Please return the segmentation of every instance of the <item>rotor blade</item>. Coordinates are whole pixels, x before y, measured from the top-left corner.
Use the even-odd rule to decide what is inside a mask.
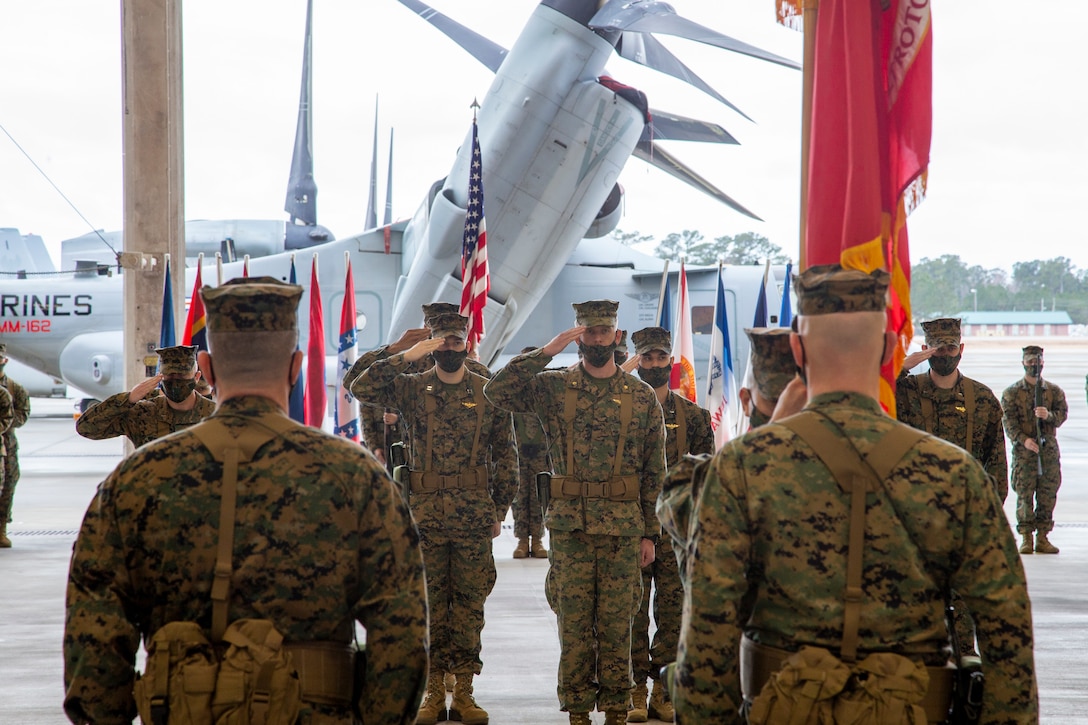
[[[671,5],[657,0],[610,0],[594,15],[589,24],[591,28],[609,31],[631,31],[668,34],[721,48],[771,62],[794,69],[800,69],[800,64],[712,30],[700,24],[677,15]]]
[[[651,109],[651,123],[647,125],[644,131],[642,140],[646,141],[657,140],[677,140],[727,144],[740,144],[731,134],[718,124],[702,121],[655,109]]]
[[[733,110],[751,122],[750,117],[721,95],[673,54],[652,35],[635,32],[623,32],[616,48],[618,53],[624,58],[667,74],[690,84]]]
[[[633,155],[681,180],[742,214],[759,221],[763,220],[730,197],[704,178],[692,170],[657,144],[645,143],[640,141]]]
[[[497,72],[507,54],[508,50],[444,15],[419,0],[397,0],[402,4],[441,31],[493,72]]]

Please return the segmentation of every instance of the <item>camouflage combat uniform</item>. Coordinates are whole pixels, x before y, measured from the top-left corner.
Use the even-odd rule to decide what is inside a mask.
[[[532,537],[538,540],[543,536],[543,515],[536,483],[537,473],[550,470],[548,458],[548,442],[538,418],[532,414],[515,414],[513,420],[519,463],[519,486],[512,504],[515,538],[522,539]]]
[[[463,476],[459,484],[434,488],[426,481],[411,486],[409,505],[419,528],[427,574],[430,621],[432,668],[457,674],[480,674],[480,636],[484,623],[484,602],[495,584],[496,572],[492,550],[491,527],[504,519],[517,487],[517,464],[511,417],[482,399],[487,408],[482,415],[481,429],[477,431],[477,389],[482,389],[485,378],[466,370],[460,384],[444,384],[434,370],[411,374],[403,353],[375,361],[351,384],[351,392],[364,404],[398,409],[410,445],[409,466],[413,474],[435,474],[439,477]],[[484,467],[487,471],[486,480],[477,477],[476,484],[466,482],[463,477]],[[434,404],[435,431],[428,431],[428,405]]]
[[[641,536],[656,537],[660,528],[653,509],[664,472],[664,433],[661,409],[650,386],[619,370],[611,378],[593,379],[579,365],[569,370],[544,371],[551,358],[539,350],[515,357],[486,384],[486,395],[498,406],[516,413],[536,413],[552,445],[551,456],[555,474],[583,482],[605,482],[613,476],[617,446],[623,441],[619,474],[637,477],[639,489],[636,499],[619,500],[597,497],[550,498],[544,523],[549,528],[550,544],[546,594],[558,618],[561,650],[558,692],[561,708],[572,712],[607,711],[626,710],[632,685],[630,666],[631,623],[641,596],[639,553]],[[576,414],[570,423],[563,417],[568,389],[576,391]],[[631,418],[626,430],[619,430],[623,396],[630,396]]]
[[[230,618],[269,618],[288,641],[352,642],[356,620],[367,629],[367,665],[362,710],[366,723],[412,724],[427,674],[425,579],[417,534],[405,504],[378,464],[352,442],[291,422],[288,432],[258,447],[251,461],[239,463]],[[84,518],[71,562],[64,641],[66,710],[73,723],[130,723],[136,712],[133,697],[134,660],[141,641],[169,621],[194,621],[210,629],[212,606],[210,594],[217,545],[222,467],[190,429],[146,445],[120,464],[100,486]],[[210,419],[240,430],[263,426],[262,420],[285,414],[269,399],[252,396],[225,400]],[[353,723],[348,710],[303,702],[299,725]]]
[[[1002,400],[1004,430],[1012,444],[1011,485],[1017,496],[1017,529],[1023,536],[1037,530],[1041,534],[1048,534],[1054,527],[1053,514],[1061,482],[1060,451],[1055,430],[1064,423],[1068,416],[1068,405],[1063,389],[1051,382],[1042,380],[1043,406],[1051,412],[1049,418],[1041,423],[1045,443],[1041,446],[1043,475],[1039,477],[1037,467],[1038,455],[1024,447],[1025,440],[1037,438],[1036,426],[1034,386],[1022,378],[1003,391]]]
[[[100,440],[125,435],[137,447],[190,426],[211,415],[215,409],[215,402],[197,394],[194,408],[186,411],[171,409],[164,394],[150,398],[144,398],[133,403],[129,401],[129,392],[121,392],[93,405],[78,417],[75,430],[83,437],[95,440]]]
[[[9,425],[3,425],[7,418],[7,414],[0,413],[0,430],[3,430],[0,452],[3,456],[3,470],[0,474],[0,524],[5,524],[11,521],[11,513],[15,488],[20,478],[20,470],[18,456],[18,442],[15,431],[27,422],[30,412],[30,400],[26,389],[6,375],[0,370],[0,386],[9,394],[11,405],[11,420]]]
[[[697,503],[691,543],[690,588],[680,643],[674,703],[679,723],[738,723],[738,645],[742,633],[758,643],[792,651],[807,643],[837,651],[842,637],[850,496],[843,493],[828,469],[792,431],[772,423],[726,444],[714,458]],[[943,608],[950,587],[959,592],[975,616],[986,679],[983,723],[1035,723],[1037,719],[1030,606],[1015,544],[987,475],[969,454],[928,436],[902,458],[877,494],[868,495],[858,652],[891,651],[940,667],[947,658],[948,639]],[[819,410],[837,423],[863,456],[895,424],[871,397],[850,393],[828,393],[813,398],[805,408]]]
[[[635,617],[632,633],[632,666],[636,683],[641,683],[651,676],[655,678],[662,667],[675,660],[683,600],[683,591],[678,562],[671,537],[667,535],[658,537],[655,561],[643,571],[643,591],[641,607]],[[666,452],[667,466],[674,466],[684,454],[709,454],[714,452],[714,441],[709,412],[674,392],[669,392],[662,407],[666,432]],[[654,583],[654,597],[653,608],[656,631],[651,645],[649,639],[650,581]],[[681,415],[685,440],[681,440]]]

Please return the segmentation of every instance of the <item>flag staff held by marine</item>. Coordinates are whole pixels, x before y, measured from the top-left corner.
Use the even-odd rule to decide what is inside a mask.
[[[467,346],[470,353],[477,347],[485,331],[484,326],[483,312],[490,289],[490,282],[487,256],[482,157],[479,140],[476,110],[481,107],[475,98],[471,106],[473,110],[472,141],[472,157],[467,188],[468,198],[463,238],[461,269],[463,286],[459,313],[469,319]]]

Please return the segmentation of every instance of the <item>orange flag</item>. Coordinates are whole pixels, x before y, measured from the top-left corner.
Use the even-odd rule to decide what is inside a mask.
[[[835,263],[865,271],[884,267],[892,276],[887,328],[899,334],[900,346],[894,359],[882,370],[881,404],[894,416],[894,383],[912,333],[910,321],[910,268],[906,216],[924,196],[931,135],[932,42],[929,0],[820,0],[817,21],[806,216],[805,259],[808,265]]]

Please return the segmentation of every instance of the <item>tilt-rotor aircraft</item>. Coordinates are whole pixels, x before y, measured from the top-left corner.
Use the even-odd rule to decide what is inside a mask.
[[[623,190],[616,181],[630,156],[636,155],[750,217],[755,215],[655,144],[658,139],[737,143],[722,127],[647,107],[643,93],[613,81],[604,66],[614,53],[680,78],[728,104],[652,36],[655,32],[687,38],[795,69],[797,65],[679,17],[667,3],[652,1],[545,0],[535,10],[512,48],[506,50],[415,0],[399,0],[457,42],[497,74],[477,113],[483,168],[491,289],[484,315],[486,334],[480,346],[481,360],[492,365],[526,345],[541,345],[572,322],[571,301],[608,296],[620,300],[620,326],[631,330],[656,323],[663,262],[604,238],[619,222]],[[471,128],[448,176],[434,183],[412,219],[307,249],[297,255],[298,278],[307,288],[300,314],[302,340],[307,336],[311,259],[316,260],[324,314],[326,351],[335,352],[344,287],[345,254],[354,268],[360,351],[378,346],[421,324],[420,305],[435,301],[460,301],[460,259],[471,157]],[[99,276],[92,268],[62,281],[7,280],[0,289],[0,330],[12,356],[46,373],[55,374],[96,399],[122,390],[121,281]],[[747,348],[742,330],[751,318],[763,271],[755,267],[731,267],[725,272],[733,352],[739,359]],[[687,270],[696,331],[710,327],[717,268]],[[292,255],[278,254],[250,260],[250,274],[288,278]],[[226,279],[243,273],[240,262],[223,265]],[[697,372],[708,355],[697,334]],[[205,282],[216,278],[211,265],[202,270]],[[195,269],[187,269],[186,292],[192,287]]]

